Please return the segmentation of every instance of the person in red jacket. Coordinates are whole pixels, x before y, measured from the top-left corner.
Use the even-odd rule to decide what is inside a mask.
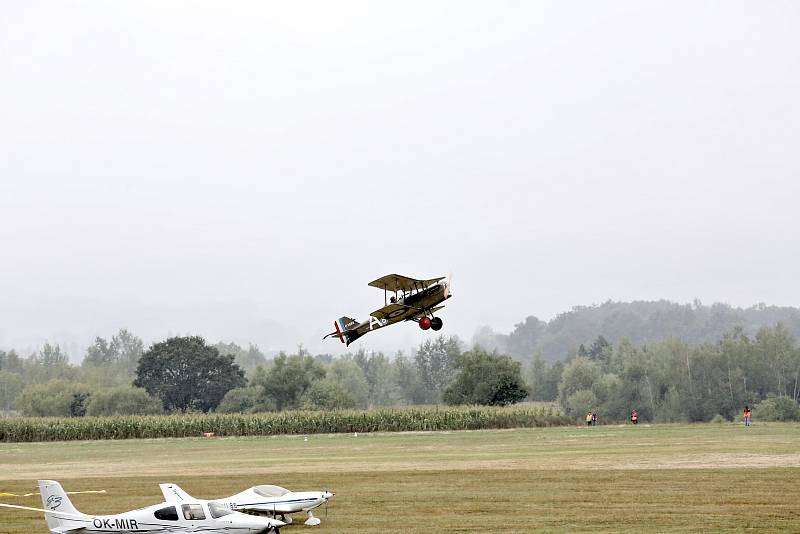
[[[743,411],[743,415],[745,426],[750,426],[751,424],[751,412],[750,408],[746,404]]]

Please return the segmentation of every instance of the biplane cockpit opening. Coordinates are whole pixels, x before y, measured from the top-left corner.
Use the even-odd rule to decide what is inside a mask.
[[[334,322],[335,331],[322,338],[337,337],[343,343],[348,345],[370,331],[403,321],[416,321],[421,329],[439,331],[443,326],[443,320],[435,314],[444,307],[443,302],[451,297],[451,277],[441,277],[429,279],[417,279],[395,274],[390,274],[373,281],[367,285],[384,290],[384,306],[371,313],[368,320],[360,323],[348,317],[342,317]]]

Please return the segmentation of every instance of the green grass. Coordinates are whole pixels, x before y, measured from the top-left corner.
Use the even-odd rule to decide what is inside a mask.
[[[339,434],[310,436],[306,443],[301,435],[254,438],[174,439],[0,444],[0,491],[21,492],[34,490],[37,478],[55,478],[70,490],[107,489],[108,495],[74,495],[75,506],[87,513],[112,513],[151,504],[159,500],[158,482],[176,482],[197,497],[222,497],[258,483],[275,483],[295,489],[329,489],[337,493],[320,528],[293,526],[286,532],[379,533],[503,532],[507,533],[540,532],[800,532],[800,509],[794,497],[800,472],[800,425],[773,423],[745,428],[739,425],[682,425],[575,427],[428,433]],[[0,534],[46,533],[41,514],[0,510]],[[40,506],[38,497],[3,498],[7,503]]]

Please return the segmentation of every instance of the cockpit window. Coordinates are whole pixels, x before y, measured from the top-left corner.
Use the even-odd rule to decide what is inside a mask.
[[[209,511],[213,519],[219,518],[232,513],[233,512],[222,504],[223,503],[216,502],[210,502],[208,505]]]
[[[173,506],[157,509],[154,513],[154,517],[159,520],[178,521],[178,515],[175,507]]]
[[[261,485],[253,488],[254,492],[261,496],[266,497],[279,497],[284,495],[290,491],[279,486],[269,485]]]
[[[185,520],[205,520],[205,514],[201,505],[197,504],[185,504],[181,506]]]

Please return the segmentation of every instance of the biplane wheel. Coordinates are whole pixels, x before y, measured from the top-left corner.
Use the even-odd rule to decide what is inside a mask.
[[[431,325],[431,329],[435,331],[439,331],[443,327],[443,323],[442,319],[438,317],[435,317],[430,320]]]
[[[427,330],[431,328],[432,322],[430,318],[424,316],[419,319],[419,325],[422,330]]]

